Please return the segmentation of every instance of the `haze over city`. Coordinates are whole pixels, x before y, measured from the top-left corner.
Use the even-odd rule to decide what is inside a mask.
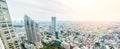
[[[12,20],[23,20],[23,18],[25,14],[29,15],[32,19],[36,20],[40,20],[42,21],[46,20],[50,20],[49,18],[53,17],[51,16],[56,16],[57,18],[57,20],[66,21],[120,21],[120,0],[7,0],[8,5],[11,17],[12,17]]]
[[[120,0],[0,0],[0,49],[120,49]]]

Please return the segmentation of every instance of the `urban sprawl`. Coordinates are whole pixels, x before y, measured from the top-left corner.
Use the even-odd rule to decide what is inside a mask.
[[[12,23],[9,12],[7,5],[6,0],[0,0],[0,49],[120,49],[120,23],[118,22],[82,22],[66,21],[57,21],[56,17],[55,16],[51,17],[51,21],[36,21],[31,19],[28,15],[24,15],[24,20],[20,21],[15,21]]]

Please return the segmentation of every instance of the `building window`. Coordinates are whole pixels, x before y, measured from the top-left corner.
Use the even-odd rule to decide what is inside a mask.
[[[5,38],[8,40],[11,38],[9,37]]]
[[[2,10],[0,10],[0,14],[3,14]]]
[[[7,26],[6,24],[2,24],[3,29],[4,27],[8,27]]]
[[[9,27],[12,27],[12,24],[8,24]]]
[[[9,11],[8,10],[4,10],[4,14],[9,14]]]
[[[11,37],[14,38],[16,36],[14,35]]]
[[[4,17],[0,16],[0,21],[4,21],[5,20]]]
[[[10,30],[10,32],[14,32],[14,30]]]
[[[6,21],[10,21],[10,17],[8,17],[7,16]]]
[[[7,43],[9,44],[9,48],[14,49],[14,47],[12,43]]]
[[[7,8],[3,7],[1,8],[4,10],[9,10]]]
[[[5,2],[0,2],[2,7],[8,8],[7,7],[7,6]]]
[[[15,43],[18,43],[16,40]]]
[[[10,32],[8,31],[4,31],[4,34],[8,34]]]

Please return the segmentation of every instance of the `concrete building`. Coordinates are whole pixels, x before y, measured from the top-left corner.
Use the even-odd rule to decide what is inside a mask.
[[[56,31],[56,17],[52,17],[52,25],[51,23],[52,29],[52,33],[55,33]]]
[[[55,38],[58,39],[59,39],[57,30],[55,33]]]
[[[50,24],[49,29],[49,33],[52,34],[52,26]]]
[[[39,26],[38,25],[34,20],[30,19],[30,16],[29,18],[26,14],[24,18],[24,23],[27,36],[28,41],[32,44],[33,44],[38,47],[41,47],[39,46],[41,43],[41,35],[39,30]]]
[[[6,0],[0,0],[0,36],[4,44],[3,44],[5,49],[20,49],[20,43],[18,42],[18,38],[16,36],[16,32],[15,34],[14,30],[10,16],[9,11],[7,5]]]
[[[32,36],[30,35],[32,35],[32,31],[30,25],[31,27],[31,19],[26,15],[25,14],[24,21],[25,29],[27,37],[27,39],[29,42],[33,42],[30,40],[32,40]]]

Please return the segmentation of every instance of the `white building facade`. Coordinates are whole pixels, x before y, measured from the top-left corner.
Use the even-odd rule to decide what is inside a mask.
[[[4,44],[4,48],[7,49],[20,49],[20,45],[17,38],[15,33],[14,30],[11,20],[8,9],[7,5],[6,0],[0,0],[0,36]]]

